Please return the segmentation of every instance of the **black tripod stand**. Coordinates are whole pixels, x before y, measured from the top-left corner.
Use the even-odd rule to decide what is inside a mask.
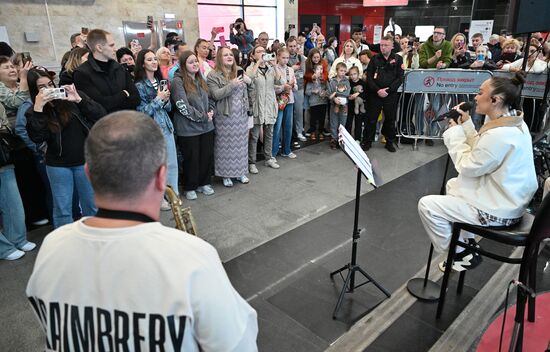
[[[345,293],[353,293],[354,289],[358,288],[366,284],[371,282],[389,298],[390,294],[356,263],[357,253],[357,242],[360,237],[360,233],[362,230],[358,229],[359,208],[360,202],[360,193],[362,177],[362,172],[358,167],[357,174],[356,194],[355,203],[354,225],[352,239],[352,247],[351,262],[339,269],[329,274],[332,280],[334,275],[339,274],[344,280],[342,273],[343,271],[348,270],[346,277],[335,308],[333,312],[333,319],[336,319],[336,315],[341,306],[342,305]],[[362,274],[367,280],[357,285],[355,283],[355,276],[356,272]]]

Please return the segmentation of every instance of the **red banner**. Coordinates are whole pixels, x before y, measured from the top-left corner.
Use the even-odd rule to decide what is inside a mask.
[[[408,0],[363,0],[363,6],[366,7],[371,7],[390,6],[407,6],[408,4]]]

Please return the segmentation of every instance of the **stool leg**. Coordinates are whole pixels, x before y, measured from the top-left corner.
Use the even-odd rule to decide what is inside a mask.
[[[464,283],[464,282],[466,271],[461,271],[460,274],[458,283],[457,288],[457,293],[458,295],[462,294]]]
[[[538,245],[531,261],[528,272],[529,287],[536,293],[536,276],[537,262],[539,250],[539,246]],[[528,296],[528,322],[535,322],[536,297]]]
[[[446,293],[448,282],[451,272],[456,249],[456,243],[458,239],[460,232],[460,228],[453,226],[453,232],[450,245],[446,263],[445,271],[442,282],[441,287],[440,295],[436,315],[436,319],[440,319],[443,310]]]

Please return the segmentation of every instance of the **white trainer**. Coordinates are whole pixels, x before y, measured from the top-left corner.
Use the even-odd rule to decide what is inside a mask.
[[[19,259],[25,255],[25,252],[20,250],[16,250],[6,257],[5,259],[11,261]]]

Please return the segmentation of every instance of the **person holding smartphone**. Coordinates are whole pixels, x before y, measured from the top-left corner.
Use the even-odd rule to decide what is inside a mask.
[[[171,85],[172,96],[176,109],[174,116],[174,121],[176,129],[177,141],[183,156],[183,186],[187,200],[197,199],[197,192],[209,195],[215,194],[211,184],[214,150],[214,125],[213,121],[214,111],[214,102],[209,99],[209,92],[207,84],[200,71],[200,64],[195,52],[187,51],[180,56],[180,69],[175,75]]]
[[[168,114],[171,110],[170,95],[171,94],[166,80],[162,77],[157,58],[154,51],[146,49],[138,53],[136,61],[136,67],[134,73],[136,87],[139,93],[140,101],[137,110],[151,116],[159,126],[164,136],[166,142],[167,156],[167,183],[178,195],[178,168],[177,157],[174,134],[174,127]],[[162,201],[161,210],[171,210],[170,206],[166,200]]]
[[[55,84],[46,71],[34,67],[28,74],[29,92],[33,105],[26,113],[28,134],[32,141],[36,143],[46,142],[48,146],[45,157],[46,169],[51,188],[53,200],[53,220],[55,228],[73,222],[72,207],[74,186],[78,195],[83,216],[92,216],[97,211],[94,200],[93,191],[84,171],[84,142],[93,123],[106,114],[105,109],[81,91],[77,91],[74,85],[63,86],[65,97],[61,98],[52,88],[56,88]]]
[[[452,60],[449,67],[452,68],[457,68],[461,67],[466,64],[470,63],[470,54],[467,48],[466,43],[466,36],[461,33],[457,33],[452,37],[451,42],[453,49]]]
[[[251,130],[248,148],[248,154],[249,170],[251,174],[256,174],[259,172],[256,166],[257,150],[257,146],[261,130],[263,133],[263,150],[265,158],[265,166],[277,169],[280,167],[276,160],[272,155],[272,148],[273,130],[278,114],[275,90],[280,89],[279,84],[274,67],[264,60],[271,58],[270,54],[266,54],[265,48],[257,44],[251,52],[250,57],[252,64],[247,68],[246,73],[253,81],[253,89],[249,91],[249,103],[253,118],[253,126]]]
[[[230,33],[230,43],[238,46],[239,52],[240,50],[243,54],[247,54],[253,49],[254,43],[254,36],[253,31],[248,29],[245,23],[242,18],[238,18],[234,23],[229,25]]]
[[[227,187],[233,187],[233,178],[246,185],[249,181],[248,176],[248,111],[249,107],[247,89],[251,89],[252,81],[247,75],[238,76],[238,69],[232,50],[225,47],[217,52],[215,69],[210,72],[207,77],[207,83],[210,96],[216,104],[213,118],[216,129],[216,136],[214,146],[215,175],[223,178],[223,184]]]

